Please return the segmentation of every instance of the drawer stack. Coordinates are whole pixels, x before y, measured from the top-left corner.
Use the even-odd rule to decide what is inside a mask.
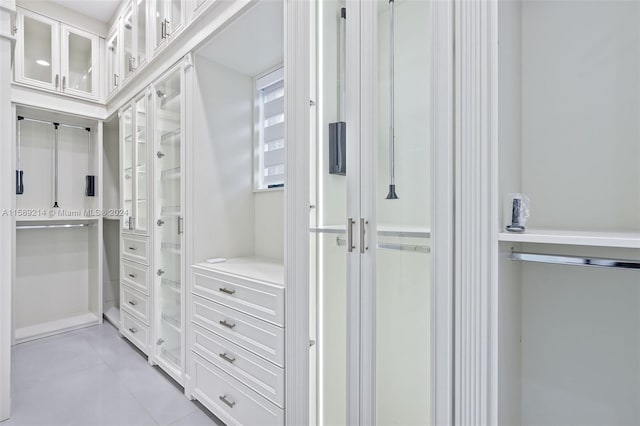
[[[283,269],[281,264],[254,258],[241,258],[214,265],[198,264],[192,267],[192,296],[190,338],[192,357],[190,369],[194,396],[216,415],[228,424],[257,425],[284,425],[284,300]]]
[[[121,275],[120,280],[121,284],[120,289],[121,334],[127,338],[149,356],[150,341],[151,337],[150,326],[151,303],[150,294],[149,251],[148,237],[128,234],[124,234],[121,239],[122,243]]]

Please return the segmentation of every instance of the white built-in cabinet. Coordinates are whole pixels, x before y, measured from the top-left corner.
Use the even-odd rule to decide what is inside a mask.
[[[116,25],[109,34],[106,40],[105,76],[106,84],[106,95],[108,99],[113,94],[114,94],[119,85],[120,73],[120,65],[121,61],[120,56],[120,34],[118,30],[118,26]]]
[[[185,235],[183,218],[184,184],[181,171],[185,160],[183,137],[184,92],[183,63],[181,63],[125,106],[120,113],[121,188],[123,212],[121,243],[121,333],[148,355],[150,363],[158,365],[181,384],[184,372],[184,320],[182,283],[185,272],[183,253]]]
[[[15,81],[20,83],[55,92],[93,100],[99,99],[101,93],[100,86],[100,65],[99,36],[24,9],[18,9],[18,39],[15,72]]]

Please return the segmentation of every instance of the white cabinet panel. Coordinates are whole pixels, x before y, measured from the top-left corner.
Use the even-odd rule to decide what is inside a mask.
[[[61,89],[63,92],[87,98],[98,99],[99,90],[99,37],[95,35],[66,25],[62,25],[61,52]]]

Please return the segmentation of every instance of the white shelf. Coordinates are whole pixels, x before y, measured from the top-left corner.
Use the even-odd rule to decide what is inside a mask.
[[[60,333],[98,324],[100,322],[98,317],[94,313],[89,312],[77,315],[61,319],[15,329],[15,342],[18,343],[45,337]]]
[[[25,223],[41,222],[46,223],[70,223],[87,222],[96,221],[101,217],[97,216],[81,216],[83,217],[75,216],[61,216],[41,217],[36,216],[32,217],[16,217],[16,224]]]
[[[640,232],[594,232],[563,230],[554,230],[530,229],[523,233],[515,233],[501,232],[498,236],[499,241],[526,243],[553,244],[563,245],[586,246],[620,248],[633,248],[640,249]]]

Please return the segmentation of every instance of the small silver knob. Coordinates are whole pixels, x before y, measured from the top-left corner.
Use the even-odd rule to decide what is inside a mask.
[[[157,275],[160,276],[162,276],[165,272],[164,270],[160,269],[157,270]]]

